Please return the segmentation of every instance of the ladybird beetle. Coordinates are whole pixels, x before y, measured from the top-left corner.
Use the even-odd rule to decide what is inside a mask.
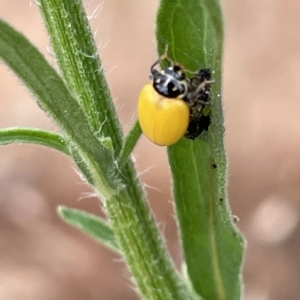
[[[146,137],[154,143],[161,146],[166,146],[174,144],[183,137],[187,130],[190,118],[190,109],[186,101],[182,100],[188,92],[188,82],[182,68],[178,65],[171,66],[167,67],[163,70],[158,70],[154,68],[167,57],[166,51],[150,68],[152,83],[146,84],[141,91],[138,103],[138,115],[141,128]]]
[[[158,60],[154,62],[150,69],[152,82],[147,84],[142,88],[138,102],[138,112],[139,122],[143,132],[149,140],[158,145],[163,146],[168,146],[174,144],[184,136],[189,139],[193,139],[200,135],[203,130],[207,130],[210,123],[210,117],[203,115],[202,111],[204,106],[209,105],[209,97],[211,78],[209,69],[202,69],[195,73],[195,76],[190,79],[186,77],[184,70],[180,65],[174,64],[161,70],[155,68],[163,59],[168,59],[166,51]]]

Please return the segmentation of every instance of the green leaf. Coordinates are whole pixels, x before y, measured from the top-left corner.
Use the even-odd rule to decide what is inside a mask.
[[[60,216],[68,223],[79,229],[87,234],[102,244],[120,254],[121,253],[113,232],[111,228],[107,222],[101,218],[95,215],[86,212],[81,210],[70,208],[63,206],[59,206],[57,210]]]
[[[63,137],[59,134],[42,130],[29,128],[21,128],[18,127],[14,128],[0,129],[0,145],[6,145],[14,143],[28,143],[41,145],[52,148],[69,155],[69,152]]]
[[[156,36],[158,47],[158,51],[161,55],[168,45],[168,54],[171,59],[176,62],[182,63],[186,69],[195,71],[201,68],[211,67],[214,59],[215,42],[220,44],[221,40],[217,41],[213,38],[215,34],[214,29],[211,23],[210,15],[204,7],[209,2],[215,3],[218,8],[218,1],[214,0],[178,0],[174,1],[170,0],[162,0],[158,11],[157,18]],[[217,20],[222,24],[222,19]]]
[[[84,114],[78,103],[72,96],[62,80],[56,72],[49,64],[38,50],[20,33],[16,31],[5,22],[0,19],[0,58],[5,62],[36,96],[38,104],[53,118],[62,130],[65,135],[66,141],[76,148],[79,155],[79,159],[89,165],[94,181],[97,181],[101,194],[104,198],[109,197],[116,192],[116,188],[119,184],[113,171],[114,160],[111,151],[107,150],[97,139],[92,132]]]
[[[225,196],[219,198],[215,191],[217,183],[217,177],[218,167],[215,169],[212,161],[210,160],[211,154],[208,143],[202,140],[191,141],[183,140],[179,143],[168,150],[169,154],[170,163],[173,175],[177,216],[180,223],[181,235],[185,258],[190,278],[196,291],[205,299],[240,299],[240,295],[241,289],[239,281],[239,275],[242,257],[243,241],[232,225],[232,218],[228,209]]]
[[[49,36],[56,58],[64,79],[69,89],[73,94],[78,95],[77,100],[83,109],[88,122],[97,138],[101,141],[111,138],[111,143],[116,156],[118,155],[122,145],[122,132],[120,124],[117,118],[117,114],[113,103],[99,56],[98,50],[90,27],[89,20],[86,15],[81,0],[41,0],[39,5]]]
[[[194,71],[203,68],[212,68],[214,84],[212,84],[211,99],[211,115],[212,121],[208,133],[204,133],[193,141],[184,138],[175,145],[168,147],[168,153],[173,179],[173,184],[176,212],[180,228],[180,233],[188,274],[196,292],[206,300],[236,300],[241,298],[240,268],[242,263],[243,247],[243,240],[233,223],[227,199],[227,168],[225,151],[223,141],[224,134],[221,95],[223,28],[221,11],[219,1],[215,0],[161,0],[157,20],[156,34],[159,52],[162,53],[166,45],[168,45],[168,56],[176,62],[183,64],[186,68]]]
[[[120,155],[119,155],[117,163],[120,168],[130,159],[130,156],[142,133],[142,131],[138,120],[136,120],[134,124],[125,138],[123,144]]]

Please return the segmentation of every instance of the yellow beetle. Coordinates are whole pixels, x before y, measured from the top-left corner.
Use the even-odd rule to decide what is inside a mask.
[[[154,67],[167,57],[166,52],[150,67],[152,83],[146,84],[141,91],[138,103],[138,115],[141,128],[146,137],[154,143],[161,146],[168,146],[174,144],[182,138],[187,130],[190,117],[190,109],[187,103],[183,100],[188,91],[188,82],[182,69],[179,65],[175,65],[167,67],[163,70],[158,70]]]
[[[188,127],[190,115],[190,110],[186,102],[180,98],[168,98],[160,94],[154,89],[153,84],[149,83],[142,88],[139,98],[138,105],[138,115],[141,128],[146,137],[154,143],[161,146],[168,146],[173,144],[180,140],[184,135]]]

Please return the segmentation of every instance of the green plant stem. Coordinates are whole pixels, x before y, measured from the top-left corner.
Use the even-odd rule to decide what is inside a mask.
[[[97,179],[95,172],[92,172],[94,186],[103,201],[115,235],[142,297],[147,300],[188,299],[185,288],[174,267],[155,223],[131,160],[128,159],[120,173],[116,162],[109,166],[117,177],[115,181],[120,182],[113,193],[104,197]],[[89,124],[101,143],[103,138],[111,137],[113,149],[116,158],[121,150],[122,143],[120,125],[117,121],[115,112],[100,65],[99,60],[85,14],[80,1],[76,0],[61,1],[57,0],[41,0],[40,7],[58,62],[68,87],[77,98],[84,108],[88,117]],[[97,161],[103,164],[107,161]]]

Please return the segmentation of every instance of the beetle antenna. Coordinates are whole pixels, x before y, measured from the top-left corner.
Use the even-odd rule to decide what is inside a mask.
[[[157,65],[165,59],[167,59],[172,62],[168,57],[167,54],[168,49],[168,45],[166,45],[164,53],[154,62],[150,69],[151,70],[151,74],[152,73],[156,65]]]

